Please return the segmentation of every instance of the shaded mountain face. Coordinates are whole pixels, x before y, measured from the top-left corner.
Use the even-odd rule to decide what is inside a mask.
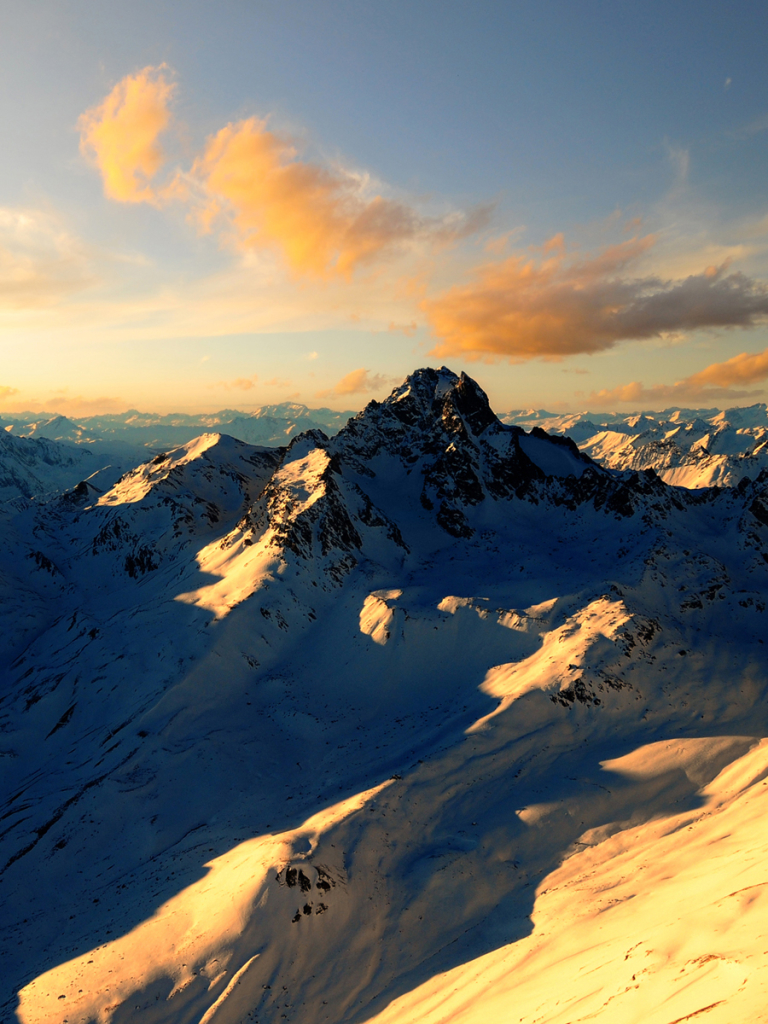
[[[371,1019],[440,975],[530,940],[538,891],[567,858],[613,856],[612,837],[708,810],[704,787],[753,752],[766,727],[765,611],[768,576],[768,475],[728,489],[693,492],[667,486],[655,473],[604,469],[566,438],[499,423],[477,383],[444,368],[417,371],[381,403],[373,402],[331,438],[316,428],[277,448],[261,448],[211,432],[144,463],[103,492],[85,481],[47,505],[27,507],[3,524],[0,588],[3,609],[0,872],[5,1014],[27,1024],[72,1021],[361,1021]],[[762,778],[760,766],[743,772],[745,800]]]

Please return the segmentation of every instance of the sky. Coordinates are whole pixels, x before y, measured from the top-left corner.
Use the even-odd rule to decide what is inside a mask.
[[[203,412],[291,401],[351,410],[384,396],[412,370],[429,365],[465,370],[485,388],[495,409],[622,410],[745,405],[768,400],[768,10],[764,2],[492,2],[488,0],[272,0],[151,0],[39,0],[24,4],[0,0],[0,121],[5,159],[0,163],[0,417],[27,408],[76,416],[127,410]]]

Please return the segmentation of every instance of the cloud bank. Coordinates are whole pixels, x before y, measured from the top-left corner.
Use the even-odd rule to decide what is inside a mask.
[[[471,283],[453,287],[423,305],[437,343],[430,354],[443,358],[459,356],[468,359],[524,361],[535,358],[560,359],[567,356],[604,351],[623,341],[646,339],[669,333],[716,327],[751,327],[768,317],[768,287],[737,272],[728,273],[726,264],[680,280],[665,281],[655,277],[630,277],[631,266],[655,243],[652,235],[609,247],[595,257],[566,254],[557,235],[548,248],[556,254],[539,262],[519,256],[479,267]]]
[[[455,263],[435,259],[437,251],[487,226],[491,207],[429,218],[413,203],[387,197],[366,175],[332,162],[308,159],[298,144],[265,119],[246,117],[212,132],[182,168],[167,159],[160,140],[173,129],[174,76],[163,64],[128,75],[78,120],[82,152],[100,172],[106,196],[121,203],[149,203],[166,212],[176,203],[200,233],[209,234],[238,257],[224,273],[197,284],[189,303],[173,301],[174,331],[201,333],[213,320],[218,334],[288,324],[292,327],[359,318],[358,306],[394,331],[413,333],[420,326],[412,316],[420,307],[435,340],[430,355],[443,359],[498,361],[554,360],[606,351],[623,342],[678,335],[701,329],[752,327],[768,320],[768,288],[761,282],[733,270],[720,253],[707,259],[717,265],[683,277],[688,269],[655,275],[646,268],[656,238],[636,236],[592,254],[574,251],[559,232],[534,255],[509,254],[516,231],[487,242],[485,260],[462,282],[424,299],[427,276],[455,272]],[[753,374],[762,357],[742,355],[671,385],[647,388],[639,381],[593,394],[595,403],[676,401],[681,394],[710,398],[752,397]],[[0,289],[15,288],[12,295],[54,293],[71,272],[70,290],[76,286],[77,261],[53,260],[43,274],[44,260],[24,277],[23,260],[15,259],[15,277],[7,273]],[[361,368],[348,374],[322,396],[363,395],[389,385],[390,379]],[[218,386],[252,391],[257,378],[244,376]],[[681,179],[686,176],[687,152],[669,147]],[[151,315],[167,314],[168,297],[147,302]],[[128,320],[146,319],[146,311],[130,303]],[[389,257],[406,253],[411,261],[407,272]],[[375,276],[356,271],[379,263]],[[625,229],[637,232],[641,220],[636,217]],[[0,223],[0,266],[5,261]],[[125,322],[132,332],[145,328]]]
[[[42,404],[43,409],[52,413],[58,413],[70,416],[82,416],[124,412],[127,408],[127,403],[118,397],[108,396],[87,397],[80,394],[70,395],[67,388],[54,393],[54,396],[46,400]],[[35,400],[32,404],[40,404]]]

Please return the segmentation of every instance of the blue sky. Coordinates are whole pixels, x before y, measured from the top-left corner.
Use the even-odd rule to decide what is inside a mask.
[[[476,376],[498,408],[660,408],[670,405],[730,405],[765,400],[768,377],[768,73],[764,56],[768,10],[759,3],[372,3],[42,2],[4,6],[0,51],[1,99],[6,158],[0,167],[0,331],[0,411],[31,406],[80,414],[134,407],[163,411],[252,406],[287,399],[351,408],[378,397],[416,366],[443,363]],[[134,100],[164,124],[130,168],[136,149],[114,148],[138,123],[129,117]],[[134,190],[109,192],[115,165]]]

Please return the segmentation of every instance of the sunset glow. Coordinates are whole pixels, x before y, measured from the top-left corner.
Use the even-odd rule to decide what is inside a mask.
[[[226,9],[209,32],[205,5],[191,4],[185,24],[175,22],[172,5],[141,3],[129,13],[110,6],[96,23],[46,4],[10,15],[4,37],[8,75],[27,54],[31,75],[23,114],[8,107],[8,122],[27,134],[0,180],[0,342],[6,353],[0,381],[0,411],[216,410],[226,399],[225,381],[251,380],[238,405],[246,410],[271,401],[382,397],[389,382],[430,359],[475,369],[498,407],[651,407],[677,400],[733,402],[767,396],[761,367],[768,347],[768,208],[761,183],[768,141],[758,31],[746,12],[736,28],[713,9],[689,25],[675,8],[657,16],[651,35],[638,14],[558,11],[552,18],[529,7],[440,16],[430,3],[416,10],[400,5],[390,23],[340,8],[326,19],[313,7]],[[667,44],[677,53],[673,66],[657,57]],[[625,61],[618,56],[635,35],[639,41]]]

